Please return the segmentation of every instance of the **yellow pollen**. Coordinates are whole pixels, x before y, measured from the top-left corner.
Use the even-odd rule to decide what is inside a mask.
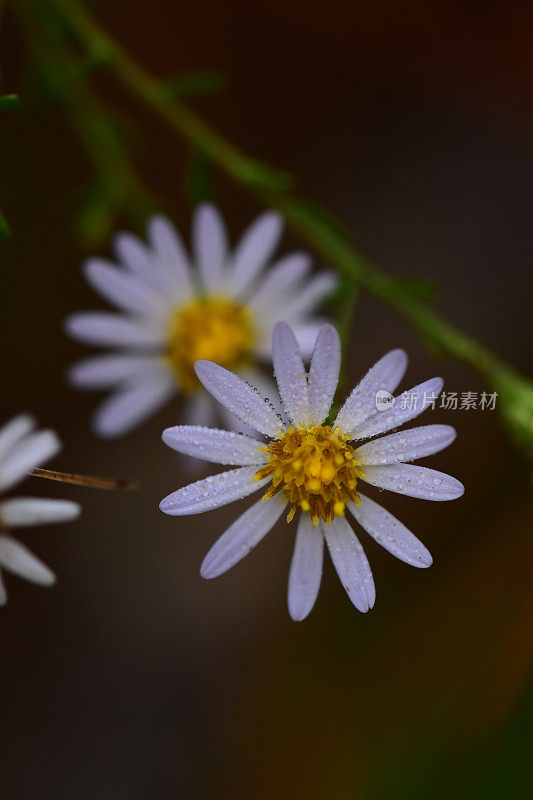
[[[167,347],[163,357],[170,364],[176,375],[181,390],[190,394],[200,386],[194,370],[194,362],[199,359],[208,359],[228,369],[234,369],[246,363],[250,357],[255,338],[251,317],[247,308],[227,298],[219,296],[206,296],[177,307],[170,315],[167,333]]]
[[[292,521],[297,509],[310,513],[313,525],[317,525],[321,517],[329,525],[336,515],[343,516],[346,503],[351,500],[359,504],[360,500],[357,491],[357,479],[365,476],[346,437],[330,426],[312,426],[308,427],[292,427],[271,442],[268,448],[268,461],[254,476],[255,481],[270,477],[272,482],[262,499],[268,499],[282,491],[290,506],[288,521]]]

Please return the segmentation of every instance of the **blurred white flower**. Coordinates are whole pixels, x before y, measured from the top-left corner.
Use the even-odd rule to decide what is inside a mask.
[[[55,574],[20,543],[3,531],[11,528],[61,522],[73,519],[80,514],[80,506],[73,501],[41,498],[15,497],[0,501],[0,606],[7,602],[7,594],[2,580],[1,567],[29,581],[45,586],[51,586],[55,581]],[[0,494],[18,484],[33,469],[41,466],[60,450],[60,443],[56,434],[50,430],[35,431],[35,420],[30,415],[19,415],[0,428]]]
[[[307,374],[292,328],[282,322],[275,327],[273,338],[273,365],[286,420],[253,387],[219,365],[203,360],[196,362],[197,376],[209,392],[242,422],[269,438],[265,445],[246,435],[200,427],[177,426],[163,432],[163,441],[177,451],[215,462],[238,467],[182,487],[165,498],[159,506],[165,513],[178,516],[208,511],[245,497],[264,487],[263,497],[240,516],[211,548],[201,567],[202,577],[213,578],[225,572],[251,551],[289,507],[288,521],[300,512],[288,588],[288,607],[293,620],[305,619],[315,602],[321,584],[324,539],[338,574],[354,606],[365,613],[375,602],[374,582],[368,561],[352,528],[344,516],[346,508],[365,531],[396,557],[416,567],[430,567],[433,558],[425,547],[399,520],[359,491],[360,481],[412,497],[437,501],[452,500],[464,494],[463,485],[453,477],[431,469],[404,463],[439,452],[451,443],[456,435],[453,427],[433,424],[395,433],[359,446],[354,443],[390,431],[415,418],[434,402],[444,383],[436,377],[399,396],[398,401],[385,410],[376,410],[376,392],[393,392],[401,381],[408,362],[404,350],[392,350],[373,367],[351,393],[333,422],[325,425],[337,386],[341,356],[339,336],[331,324],[321,327]],[[414,396],[422,399],[420,403],[411,402]]]
[[[334,275],[322,273],[309,278],[310,260],[305,253],[292,253],[271,264],[270,260],[282,234],[282,219],[275,211],[259,215],[231,252],[225,225],[218,210],[208,203],[197,208],[192,223],[192,260],[189,256],[173,224],[159,215],[148,221],[148,245],[127,232],[116,236],[114,244],[119,266],[101,259],[90,258],[84,266],[85,277],[97,292],[118,308],[120,313],[101,311],[75,313],[66,320],[66,329],[72,337],[86,344],[113,348],[116,352],[95,356],[73,365],[68,376],[71,384],[82,389],[111,389],[111,394],[98,408],[93,420],[93,430],[102,437],[116,437],[132,429],[167,402],[178,391],[189,398],[185,419],[194,424],[212,423],[216,406],[202,388],[193,369],[198,358],[211,360],[233,370],[258,385],[264,380],[254,368],[257,360],[270,359],[270,343],[273,325],[282,318],[292,324],[303,352],[310,353],[321,321],[311,315],[336,284]]]

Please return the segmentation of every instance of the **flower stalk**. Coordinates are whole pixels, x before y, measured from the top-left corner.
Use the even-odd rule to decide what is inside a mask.
[[[138,481],[129,479],[85,475],[41,468],[35,468],[29,473],[30,475],[72,485],[81,486],[88,488],[107,490],[115,490],[130,491],[138,488]]]

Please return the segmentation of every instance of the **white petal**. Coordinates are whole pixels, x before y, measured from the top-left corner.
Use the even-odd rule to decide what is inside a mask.
[[[8,527],[27,526],[60,522],[71,520],[79,516],[81,509],[78,503],[67,500],[60,500],[41,498],[18,497],[6,500],[0,505],[0,518]]]
[[[374,606],[375,599],[375,587],[370,566],[362,547],[351,527],[345,518],[338,515],[329,526],[321,522],[320,523],[335,569],[351,601],[357,609],[364,613]]]
[[[8,457],[0,465],[0,489],[5,490],[16,484],[33,469],[42,465],[56,454],[61,448],[60,442],[55,432],[48,430],[43,430],[28,435],[13,448]]]
[[[320,424],[325,420],[329,412],[337,386],[341,360],[341,346],[339,336],[333,325],[327,324],[322,327],[318,336],[311,360],[308,379],[309,391],[309,398],[311,421]]]
[[[220,213],[216,207],[207,203],[198,207],[195,212],[192,225],[193,251],[205,288],[210,291],[220,289],[222,275],[228,252],[228,242],[226,228]]]
[[[276,497],[265,501],[260,500],[240,515],[216,542],[207,554],[201,566],[200,575],[208,580],[217,577],[231,568],[250,552],[264,537],[272,528],[285,508],[285,504]]]
[[[246,497],[253,493],[270,481],[270,477],[259,481],[254,481],[253,477],[257,471],[257,465],[237,468],[220,473],[190,484],[170,494],[162,500],[159,507],[164,513],[175,516],[195,514],[217,508]]]
[[[381,466],[364,466],[364,480],[371,485],[411,497],[436,501],[444,501],[456,499],[464,494],[464,487],[458,480],[444,473],[418,465],[400,464]]]
[[[189,268],[189,261],[186,250],[177,230],[171,221],[163,215],[154,215],[149,220],[147,226],[147,233],[151,244],[160,259],[170,264],[175,264],[182,268],[188,272]]]
[[[3,425],[0,429],[0,463],[6,457],[8,457],[11,450],[29,433],[33,430],[36,424],[34,417],[28,414],[20,414],[15,417]]]
[[[230,279],[232,289],[237,295],[248,288],[253,282],[261,270],[269,260],[277,245],[281,236],[283,224],[282,217],[276,212],[270,211],[259,216],[246,231],[237,245],[232,260],[232,269]]]
[[[420,568],[426,568],[431,566],[433,560],[427,548],[398,520],[384,508],[369,498],[360,494],[361,506],[350,501],[347,506],[357,521],[371,537],[393,555],[408,564]]]
[[[248,303],[257,313],[265,312],[270,319],[280,300],[291,296],[296,290],[297,285],[310,270],[311,262],[309,255],[300,252],[287,255],[271,266],[265,276],[252,295]]]
[[[299,520],[289,577],[288,590],[288,607],[291,618],[296,621],[301,621],[309,614],[313,607],[317,598],[322,578],[324,542],[321,528],[312,526],[309,514],[301,513]]]
[[[328,319],[315,317],[313,322],[305,323],[297,321],[288,321],[297,341],[303,360],[310,359],[313,351],[321,328],[328,323]],[[273,315],[273,319],[271,323],[258,323],[256,318],[256,325],[258,332],[254,352],[258,360],[270,362],[272,358],[272,338],[273,330],[279,319],[280,315]]]
[[[443,386],[443,380],[439,378],[433,378],[411,389],[404,392],[396,398],[393,406],[385,410],[375,410],[372,416],[350,431],[350,435],[357,439],[371,437],[398,427],[415,418],[434,403]]]
[[[218,414],[217,418],[221,417],[222,423],[227,430],[248,436],[258,442],[258,445],[264,441],[264,437],[256,431],[236,418],[228,409],[223,406],[219,406],[217,409]]]
[[[238,368],[238,376],[256,390],[262,398],[271,405],[280,416],[284,423],[286,422],[281,407],[281,403],[274,380],[258,370],[251,367]],[[221,414],[224,425],[228,430],[243,434],[260,441],[261,444],[265,438],[249,425],[243,423],[239,420],[224,406],[217,404],[217,411]],[[212,397],[204,391],[205,396],[210,398],[214,404],[215,402]]]
[[[194,286],[191,274],[188,256],[181,239],[174,225],[163,215],[152,216],[148,223],[147,231],[151,244],[167,275],[168,286],[176,291],[180,295],[182,300],[188,300],[194,293]]]
[[[73,338],[86,344],[108,346],[123,346],[154,347],[162,344],[163,338],[160,330],[155,327],[141,324],[119,314],[102,311],[72,313],[65,321],[66,332]]]
[[[390,393],[394,391],[402,379],[407,367],[408,359],[405,351],[398,349],[388,353],[371,368],[351,393],[340,410],[336,420],[336,425],[340,427],[343,432],[350,434],[370,416],[377,414],[376,395],[378,391],[382,390]]]
[[[282,404],[274,378],[271,373],[268,374],[261,370],[250,367],[239,369],[239,376],[257,390],[261,396],[268,400],[271,406],[273,406],[277,414],[282,418],[284,422],[288,421],[284,414]]]
[[[8,536],[2,535],[0,538],[0,564],[9,571],[27,580],[43,586],[50,586],[54,584],[56,580],[54,573],[25,547],[22,544]]]
[[[181,416],[185,425],[211,427],[217,423],[217,411],[220,407],[212,397],[201,387],[194,393],[183,398]],[[194,457],[186,455],[178,454],[177,460],[183,473],[189,475],[191,480],[204,470],[205,466],[200,460]],[[234,418],[228,412],[228,416],[235,422]]]
[[[150,285],[157,283],[152,256],[142,241],[136,236],[127,232],[122,232],[115,235],[113,239],[113,248],[118,259],[123,264],[146,283]]]
[[[265,453],[258,450],[262,443],[250,437],[234,432],[205,427],[194,426],[178,426],[165,429],[162,435],[163,442],[178,452],[215,463],[227,465],[260,465],[266,463],[267,459]]]
[[[324,324],[327,324],[327,320],[323,318],[315,318],[313,322],[306,323],[292,322],[291,326],[299,345],[302,356],[305,359],[310,358],[312,354],[320,331]]]
[[[160,409],[176,391],[176,385],[172,375],[161,368],[155,369],[151,368],[139,374],[133,379],[122,385],[100,404],[93,417],[92,426],[95,433],[102,438],[113,438],[124,434],[136,427],[148,417]]]
[[[164,296],[156,292],[153,288],[140,278],[101,259],[92,258],[85,262],[83,270],[87,281],[97,292],[112,304],[127,312],[156,316],[164,313],[167,305]]]
[[[113,354],[104,354],[90,357],[77,362],[67,370],[67,381],[74,387],[84,389],[106,389],[127,380],[131,379],[138,373],[143,372],[159,363],[158,357],[148,355],[144,356]]]
[[[306,372],[295,336],[287,323],[279,322],[274,329],[272,347],[272,356],[275,375],[280,395],[285,411],[293,423],[297,425],[304,425],[309,423],[309,393]]]
[[[233,373],[212,362],[201,359],[195,362],[195,371],[200,381],[210,394],[230,411],[237,419],[263,434],[274,438],[283,425],[281,420],[275,411],[255,389]]]
[[[0,574],[0,607],[4,606],[7,602],[8,599],[6,590],[3,581],[1,573]]]
[[[389,435],[372,441],[356,449],[356,458],[362,465],[383,465],[411,461],[437,453],[451,444],[457,436],[454,427],[436,424],[423,426]]]
[[[285,303],[280,305],[278,317],[279,318],[289,321],[307,316],[328,296],[332,293],[338,284],[338,279],[334,274],[328,273],[321,273],[308,281],[303,289]]]

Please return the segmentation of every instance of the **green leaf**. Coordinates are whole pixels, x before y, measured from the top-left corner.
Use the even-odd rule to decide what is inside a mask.
[[[306,238],[322,255],[333,267],[357,283],[363,273],[364,259],[356,252],[351,244],[349,235],[346,229],[334,215],[319,205],[299,197],[279,196],[274,198],[274,203],[292,225],[303,234]]]
[[[18,95],[14,94],[7,94],[0,97],[0,110],[12,110],[18,108],[20,104],[20,99]]]
[[[403,277],[391,278],[392,289],[397,291],[398,295],[409,297],[425,302],[431,302],[438,296],[439,290],[439,285],[430,280],[422,278],[410,276],[401,276]]]
[[[497,405],[507,428],[516,445],[525,452],[529,459],[533,462],[533,381],[521,375],[513,369],[502,366],[497,370],[492,372],[489,378],[492,387],[498,394]]]
[[[359,296],[359,287],[356,281],[346,276],[344,276],[340,283],[331,300],[333,307],[333,318],[344,348],[348,342],[349,335],[356,304]]]
[[[188,183],[189,193],[191,201],[194,206],[212,199],[213,195],[213,177],[212,162],[205,152],[197,149],[193,152]]]
[[[11,233],[9,225],[4,215],[0,212],[0,240],[4,241],[11,238]]]
[[[104,187],[97,182],[87,194],[79,210],[76,222],[77,232],[84,247],[98,247],[108,240],[113,224],[114,212]]]
[[[340,241],[344,244],[348,243],[349,237],[347,230],[333,214],[318,204],[302,198],[287,198],[284,202],[285,210],[290,211],[292,218],[301,225],[311,226],[316,231],[320,232],[322,237],[326,237],[330,241]]]
[[[229,171],[250,188],[255,191],[268,192],[285,192],[293,188],[295,184],[295,177],[288,172],[274,169],[262,162],[248,158],[244,159],[240,159],[229,166]]]
[[[212,94],[221,91],[227,87],[228,83],[226,77],[215,71],[200,71],[181,75],[170,79],[165,82],[163,91],[168,94],[168,99],[182,98],[198,95]]]
[[[100,42],[96,42],[86,53],[83,59],[72,68],[72,82],[83,80],[89,77],[95,72],[108,67],[112,64],[113,58],[113,51],[110,47],[105,48]]]

